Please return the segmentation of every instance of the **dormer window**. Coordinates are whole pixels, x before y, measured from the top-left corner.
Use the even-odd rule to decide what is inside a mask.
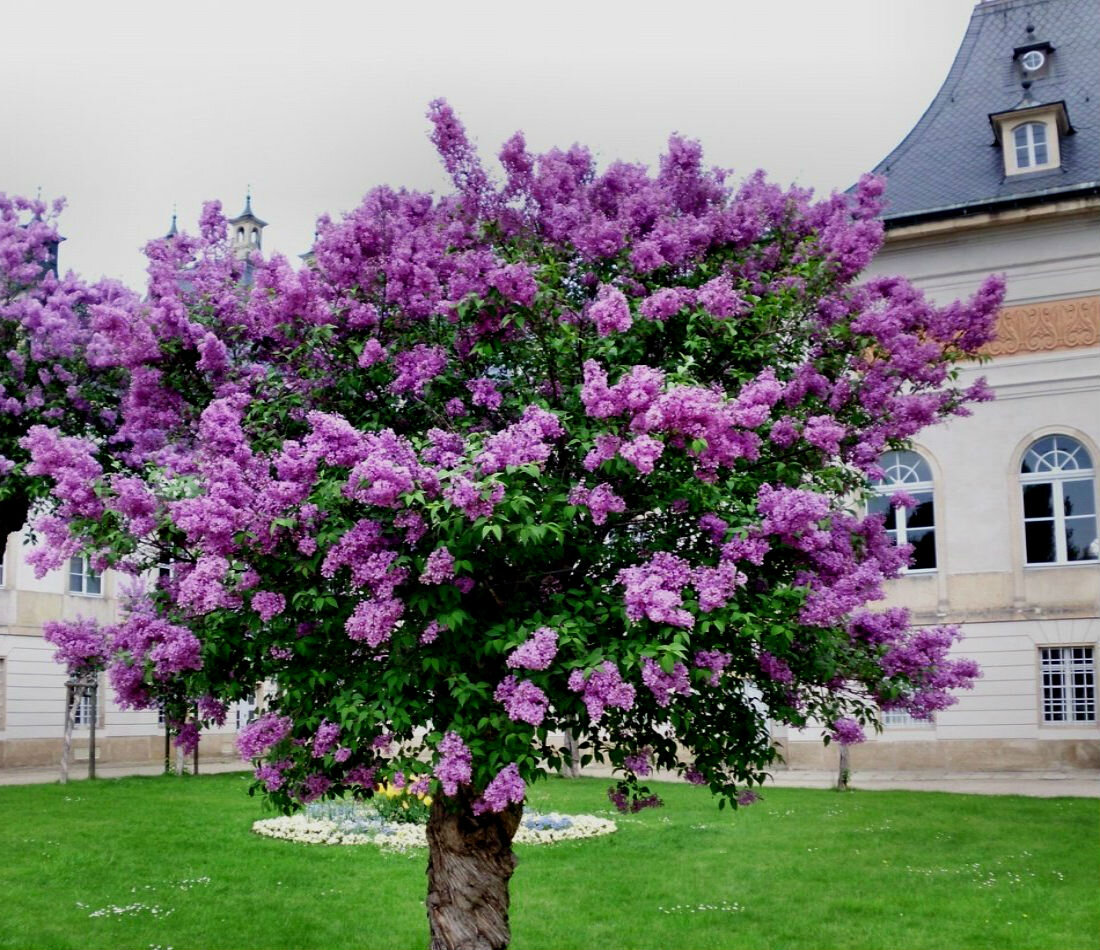
[[[1048,165],[1048,155],[1046,125],[1038,122],[1029,122],[1016,127],[1013,133],[1016,156],[1016,165],[1019,170]]]
[[[1064,102],[1045,104],[1037,103],[1025,94],[1024,100],[1011,110],[989,116],[994,132],[996,145],[1002,148],[1005,177],[1056,169],[1061,166],[1061,141],[1074,131],[1069,122]]]

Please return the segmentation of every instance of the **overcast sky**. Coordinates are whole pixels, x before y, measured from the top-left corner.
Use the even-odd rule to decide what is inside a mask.
[[[881,159],[913,127],[944,79],[974,6],[972,0],[728,0],[724,2],[568,0],[534,3],[512,0],[389,3],[268,0],[246,3],[57,0],[6,6],[0,72],[0,192],[67,196],[61,264],[94,278],[104,274],[141,286],[143,241],[165,233],[176,205],[182,226],[193,230],[203,199],[220,198],[230,216],[239,212],[250,184],[255,212],[269,222],[263,248],[295,255],[308,249],[317,215],[351,210],[370,187],[382,183],[437,190],[447,186],[427,137],[426,104],[439,95],[451,101],[492,169],[499,146],[515,129],[523,129],[533,150],[584,142],[600,157],[655,163],[671,130],[702,140],[707,161],[746,174],[759,167],[784,184],[794,181],[825,191],[846,186]]]

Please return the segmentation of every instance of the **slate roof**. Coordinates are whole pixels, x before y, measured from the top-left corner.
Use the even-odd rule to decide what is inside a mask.
[[[1100,2],[1096,0],[985,0],[975,7],[967,30],[945,82],[927,110],[905,139],[874,169],[887,179],[886,227],[978,212],[1100,193]],[[1064,101],[1073,133],[1061,138],[1061,168],[1005,178],[1001,146],[995,145],[989,115],[1014,109],[1025,94],[1042,104]],[[1048,58],[1048,74],[1024,89],[1014,49],[1044,42],[1054,47]]]
[[[265,227],[268,223],[258,218],[252,210],[250,191],[246,196],[246,202],[244,210],[238,216],[228,219],[228,224],[232,225],[236,225],[241,222],[250,221],[261,227]]]

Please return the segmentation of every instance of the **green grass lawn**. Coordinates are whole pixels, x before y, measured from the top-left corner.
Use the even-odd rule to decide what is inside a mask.
[[[1100,800],[771,789],[760,803],[734,813],[719,812],[706,791],[672,784],[661,787],[667,807],[619,819],[620,832],[605,838],[518,849],[521,862],[512,883],[514,947],[519,948],[1005,948],[1069,950],[1100,947]],[[426,945],[424,854],[384,854],[373,847],[320,847],[262,838],[249,832],[263,806],[246,795],[247,777],[144,778],[1,788],[0,948],[418,948]],[[607,813],[606,781],[554,781],[537,785],[531,798],[539,810]]]

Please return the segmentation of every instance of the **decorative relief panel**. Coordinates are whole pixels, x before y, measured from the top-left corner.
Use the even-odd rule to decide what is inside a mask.
[[[1051,351],[1100,345],[1100,297],[1092,296],[1005,308],[998,316],[996,339],[982,350],[986,355],[995,356]]]

